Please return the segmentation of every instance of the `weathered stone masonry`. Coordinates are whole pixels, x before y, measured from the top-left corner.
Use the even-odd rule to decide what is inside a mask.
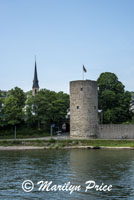
[[[129,125],[125,124],[101,124],[97,127],[99,128],[99,132],[97,133],[99,133],[98,138],[107,139],[134,139],[134,125],[132,124],[127,124]]]
[[[83,81],[82,80],[78,81],[74,81],[70,82],[70,136],[75,137],[93,137],[93,138],[97,136],[98,128],[98,101],[97,82],[95,81],[87,80]]]

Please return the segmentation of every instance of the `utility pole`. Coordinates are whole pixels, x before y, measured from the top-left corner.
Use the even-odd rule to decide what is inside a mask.
[[[16,139],[16,127],[15,125],[14,135],[14,139]]]

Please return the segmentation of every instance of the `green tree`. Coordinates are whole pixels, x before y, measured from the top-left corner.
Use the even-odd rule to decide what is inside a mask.
[[[2,104],[2,95],[0,90],[0,112],[1,114]]]
[[[106,72],[100,75],[97,81],[98,82],[99,90],[98,96],[99,102],[99,109],[101,109],[103,113],[103,123],[120,123],[125,122],[131,120],[131,113],[130,109],[131,97],[131,93],[127,91],[124,90],[124,85],[119,81],[117,76],[114,73]]]
[[[4,100],[3,113],[3,120],[6,126],[7,125],[16,125],[21,123],[22,121],[23,123],[24,117],[24,111],[23,111],[25,104],[26,97],[24,92],[20,88],[16,87],[15,88],[9,91],[7,96]]]
[[[14,87],[16,88],[12,89],[8,92],[8,96],[12,96],[16,98],[17,104],[18,107],[23,108],[25,104],[26,98],[26,96],[22,89],[18,88],[19,87]]]
[[[27,122],[31,124],[37,124],[38,128],[44,127],[47,129],[49,128],[51,123],[59,123],[59,121],[64,120],[67,113],[67,111],[69,107],[69,95],[62,92],[56,93],[56,92],[44,89],[42,89],[33,97],[29,97],[26,102],[26,106]]]
[[[1,90],[0,92],[0,127],[4,126],[3,119],[3,100]]]

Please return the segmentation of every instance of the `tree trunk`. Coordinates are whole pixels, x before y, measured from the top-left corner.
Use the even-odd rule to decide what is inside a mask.
[[[38,120],[38,129],[40,129],[40,120]]]

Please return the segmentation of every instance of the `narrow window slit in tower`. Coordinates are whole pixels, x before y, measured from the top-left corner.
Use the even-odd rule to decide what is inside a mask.
[[[79,109],[79,106],[77,106],[77,109]]]

